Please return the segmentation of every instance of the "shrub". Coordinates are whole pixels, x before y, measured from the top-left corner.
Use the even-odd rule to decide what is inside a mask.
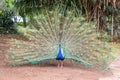
[[[0,25],[1,29],[2,29],[0,33],[5,34],[12,34],[17,32],[15,28],[15,25],[11,18],[14,16],[14,12],[10,10],[2,10],[2,12],[0,14]]]

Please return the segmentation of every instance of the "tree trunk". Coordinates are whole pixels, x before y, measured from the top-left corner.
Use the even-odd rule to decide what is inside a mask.
[[[23,26],[26,27],[27,26],[26,22],[26,18],[25,15],[21,16],[23,17]]]

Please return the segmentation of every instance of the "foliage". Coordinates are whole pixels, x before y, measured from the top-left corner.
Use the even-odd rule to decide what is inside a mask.
[[[36,14],[39,15],[37,14],[45,13],[45,9],[51,10],[50,11],[54,9],[58,6],[62,9],[60,10],[66,13],[68,11],[66,10],[71,10],[75,9],[77,14],[81,14],[85,16],[87,19],[87,21],[96,21],[97,23],[97,27],[96,31],[99,32],[106,31],[106,32],[111,34],[108,34],[112,37],[111,39],[115,37],[114,34],[115,33],[114,26],[115,24],[120,23],[120,1],[118,0],[4,0],[6,1],[6,5],[9,7],[10,7],[19,13],[23,18],[24,27],[28,26],[27,25],[26,21],[26,17],[29,16],[31,19],[29,20],[32,20],[32,17]],[[108,26],[110,26],[106,24],[111,24],[112,27],[110,32],[108,32],[107,27]]]
[[[5,4],[7,8],[12,9],[14,9],[14,0],[5,0],[5,3],[7,4]]]
[[[19,13],[21,16],[25,14],[25,15],[28,14],[26,15],[31,14],[37,12],[40,10],[41,1],[39,0],[14,0],[14,4],[17,9],[18,12],[19,10]]]
[[[5,2],[6,1],[2,0],[0,2],[0,10],[4,9],[5,7],[6,9],[5,3]]]
[[[120,20],[118,19],[117,19],[119,15],[120,11],[120,5],[119,7],[120,1],[118,0],[113,1],[115,0],[29,0],[31,1],[25,0],[15,0],[15,5],[17,8],[19,12],[23,14],[23,13],[29,15],[27,14],[32,14],[41,12],[45,11],[42,9],[48,8],[46,9],[51,10],[55,8],[56,8],[56,6],[62,7],[60,8],[64,11],[65,11],[69,9],[69,10],[76,9],[76,12],[80,14],[81,13],[86,16],[87,16],[88,20],[95,20],[93,19],[97,20],[98,23],[97,30],[98,31],[104,30],[105,31],[107,25],[105,25],[107,21],[108,22],[114,24],[113,25],[120,22]],[[104,15],[107,18],[109,18],[109,21],[105,20],[104,19]],[[112,31],[111,29],[111,34],[113,37]],[[114,19],[112,20],[112,17],[114,17]],[[111,22],[113,21],[115,23],[113,23]]]
[[[15,27],[14,23],[11,18],[14,16],[14,12],[10,10],[3,10],[0,14],[0,27],[3,29],[1,33],[5,34],[12,33],[16,33]]]

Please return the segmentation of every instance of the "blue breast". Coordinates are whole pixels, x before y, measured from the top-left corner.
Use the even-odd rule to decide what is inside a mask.
[[[57,60],[64,60],[64,58],[61,45],[59,45],[58,53],[56,59]]]

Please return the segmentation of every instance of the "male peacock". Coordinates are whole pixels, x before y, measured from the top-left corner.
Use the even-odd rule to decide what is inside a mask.
[[[107,43],[105,42],[101,42],[101,41],[96,39],[96,34],[95,27],[96,29],[95,23],[91,22],[86,22],[85,18],[83,16],[74,14],[74,11],[67,11],[67,12],[63,14],[64,13],[59,12],[59,10],[54,10],[56,11],[46,11],[45,15],[39,18],[34,17],[34,22],[31,23],[31,27],[32,31],[25,32],[24,35],[25,36],[30,40],[26,41],[13,39],[9,42],[11,46],[7,53],[6,58],[7,62],[12,65],[20,65],[29,63],[36,64],[43,61],[51,59],[58,59],[56,60],[63,59],[64,61],[64,58],[71,59],[76,61],[86,66],[97,65],[97,66],[101,66],[105,65],[108,58],[108,54],[110,50],[107,46]]]

